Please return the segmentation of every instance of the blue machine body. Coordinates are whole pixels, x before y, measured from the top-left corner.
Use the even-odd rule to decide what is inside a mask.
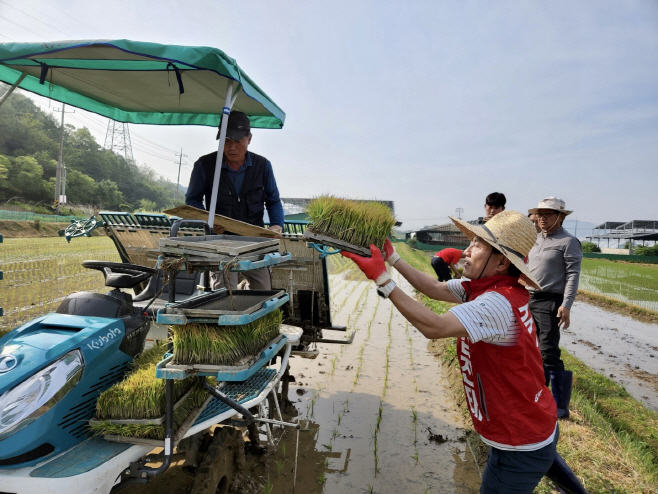
[[[32,466],[66,450],[90,436],[88,422],[93,416],[99,394],[123,378],[130,362],[143,347],[143,342],[150,325],[149,319],[133,313],[125,317],[111,318],[52,313],[26,323],[0,338],[0,358],[11,362],[13,367],[0,373],[0,397],[32,376],[73,350],[79,350],[82,355],[84,365],[80,379],[68,393],[50,409],[31,423],[0,441],[0,469]],[[74,298],[109,297],[106,295],[77,293],[68,298]],[[127,335],[126,324],[132,328]]]

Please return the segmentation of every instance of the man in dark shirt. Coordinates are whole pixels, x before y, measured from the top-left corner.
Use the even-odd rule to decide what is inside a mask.
[[[537,239],[528,256],[528,267],[541,286],[541,290],[531,291],[530,310],[537,326],[540,348],[546,375],[547,384],[550,379],[552,392],[557,403],[559,419],[568,417],[572,383],[572,372],[565,370],[559,346],[560,334],[560,325],[566,330],[570,324],[570,309],[576,297],[581,267],[582,249],[579,240],[561,227],[565,217],[573,212],[565,209],[565,202],[555,197],[548,197],[540,202],[537,208],[530,209],[529,213],[535,215],[540,231],[537,235]]]
[[[242,112],[232,111],[228,118],[221,173],[216,202],[215,213],[258,226],[264,227],[264,212],[267,208],[271,230],[281,233],[284,220],[283,209],[271,164],[267,159],[247,150],[252,138],[249,118]],[[186,204],[209,211],[212,201],[212,189],[217,157],[217,152],[213,152],[198,159],[194,166],[186,196]],[[266,268],[242,273],[249,283],[251,289],[271,289],[270,272]],[[213,278],[213,289],[222,285],[222,277],[214,273]],[[234,288],[237,284],[237,273],[231,273],[231,284]],[[224,233],[220,228],[215,228],[215,233]]]

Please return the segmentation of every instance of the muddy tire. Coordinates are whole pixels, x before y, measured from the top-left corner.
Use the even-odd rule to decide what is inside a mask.
[[[215,430],[213,439],[196,473],[194,484],[189,494],[227,494],[232,486],[237,471],[243,469],[245,464],[244,443],[241,432],[231,427],[220,427]]]

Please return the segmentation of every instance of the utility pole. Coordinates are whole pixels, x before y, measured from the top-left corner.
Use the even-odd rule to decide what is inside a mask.
[[[183,164],[182,161],[183,157],[188,157],[187,155],[183,155],[182,148],[180,154],[175,155],[179,157],[178,165],[179,163],[178,173],[177,184],[177,188],[175,200],[179,199],[178,198],[180,185],[180,176],[181,168]],[[187,163],[184,164],[187,165]]]
[[[65,104],[62,104],[61,113],[62,111],[61,122],[60,144],[58,162],[56,172],[56,183],[54,197],[54,204],[57,215],[60,211],[61,189],[62,174],[63,160],[63,151],[64,129]]]
[[[458,219],[461,219],[461,215],[464,210],[464,208],[459,207],[454,211],[457,213],[458,217]]]
[[[577,235],[577,231],[578,221],[576,218],[575,223],[575,228],[574,235],[577,239],[578,238]]]

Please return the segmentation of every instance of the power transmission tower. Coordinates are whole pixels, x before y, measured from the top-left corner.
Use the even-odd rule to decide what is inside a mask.
[[[459,207],[454,211],[457,213],[458,217],[458,219],[461,219],[461,215],[464,210],[464,208]]]
[[[128,124],[119,122],[109,119],[104,146],[104,148],[123,156],[126,162],[130,164],[135,164],[132,149],[131,141]]]
[[[188,155],[184,155],[181,147],[181,152],[175,156],[179,157],[178,166],[179,164],[178,170],[177,187],[175,199],[176,200],[178,199],[180,184],[180,176],[181,168],[183,165],[187,165],[187,162],[183,163],[182,159],[185,157],[188,157]],[[173,162],[176,163],[176,161]]]

